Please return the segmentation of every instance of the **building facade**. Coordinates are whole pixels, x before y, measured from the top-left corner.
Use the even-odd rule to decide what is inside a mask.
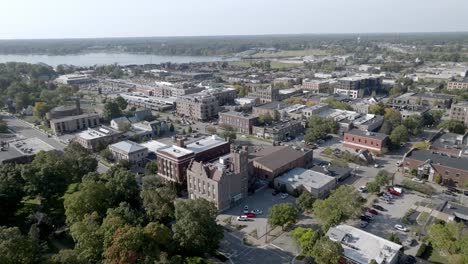
[[[280,97],[279,89],[275,89],[271,86],[266,87],[264,86],[252,86],[251,88],[251,92],[248,93],[248,97],[253,98],[257,98],[261,104],[270,103],[268,102],[278,101]]]
[[[219,108],[219,103],[216,97],[209,95],[205,95],[201,96],[200,95],[196,96],[183,96],[176,100],[176,110],[178,114],[187,117],[198,120],[204,121],[212,119],[218,116]]]
[[[90,128],[96,127],[100,125],[99,116],[97,113],[86,113],[83,114],[55,119],[50,119],[50,126],[54,134],[59,135],[67,133],[74,132]]]
[[[265,126],[253,126],[252,132],[255,136],[267,139],[270,139],[274,141],[283,141],[291,137],[295,137],[301,133],[303,133],[305,129],[301,121],[295,120],[286,120],[282,121]]]
[[[464,81],[449,81],[447,84],[447,89],[450,90],[463,90],[468,89],[468,80],[465,79]]]
[[[118,162],[122,160],[126,160],[132,165],[139,166],[143,166],[148,153],[148,149],[132,141],[127,140],[125,141],[121,141],[117,143],[110,145],[109,148],[115,161]]]
[[[252,129],[253,125],[255,125],[258,119],[258,117],[239,112],[235,112],[231,111],[229,112],[220,112],[219,115],[219,124],[222,125],[228,125],[234,128],[239,132],[245,134],[252,134]]]
[[[368,150],[372,152],[381,153],[387,145],[388,140],[388,136],[384,134],[372,132],[364,131],[357,129],[352,129],[344,134],[344,141],[343,146],[359,150],[364,150],[364,149]]]
[[[463,122],[466,126],[468,123],[468,103],[464,102],[462,103],[460,103],[452,105],[452,107],[450,111],[450,120],[453,120]]]
[[[317,93],[328,93],[330,88],[330,82],[327,80],[304,80],[302,84],[302,88],[316,94]]]

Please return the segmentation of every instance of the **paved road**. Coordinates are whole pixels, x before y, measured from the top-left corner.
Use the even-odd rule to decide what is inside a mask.
[[[59,150],[62,150],[67,146],[56,139],[52,137],[48,137],[47,134],[31,125],[31,124],[17,118],[13,116],[2,115],[2,119],[6,121],[8,126],[18,137],[31,138],[35,137],[38,138]]]

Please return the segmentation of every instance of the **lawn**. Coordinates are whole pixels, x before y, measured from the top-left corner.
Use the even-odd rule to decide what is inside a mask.
[[[293,57],[306,56],[315,55],[324,56],[329,54],[329,52],[325,50],[317,49],[307,49],[303,50],[283,50],[278,52],[272,53],[261,53],[253,55],[252,58],[278,58]]]
[[[302,64],[294,63],[288,63],[275,61],[271,61],[271,63],[270,65],[272,69],[283,69],[294,68],[303,66]],[[251,62],[254,62],[254,60],[242,60],[240,61],[232,61],[228,63],[231,65],[245,67],[251,67]]]

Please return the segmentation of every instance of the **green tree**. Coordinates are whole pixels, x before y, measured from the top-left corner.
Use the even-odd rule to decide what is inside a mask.
[[[293,224],[297,222],[299,215],[299,213],[297,209],[293,204],[289,203],[279,203],[281,204],[277,204],[270,208],[268,215],[268,224],[274,227],[278,226],[282,226],[282,230],[287,225]]]
[[[33,109],[33,115],[41,119],[45,116],[45,115],[50,109],[49,105],[45,102],[36,102]]]
[[[122,116],[122,112],[119,106],[116,102],[112,101],[109,101],[104,104],[104,107],[102,115],[103,119],[109,122],[113,119]]]
[[[261,124],[265,124],[267,125],[272,124],[273,120],[273,118],[270,114],[269,112],[264,114],[263,114],[259,116],[258,121]]]
[[[403,121],[403,124],[407,129],[410,134],[415,136],[422,132],[422,126],[423,126],[422,122],[422,118],[414,115],[413,115],[411,116],[410,116]]]
[[[103,149],[100,153],[100,156],[105,159],[105,160],[109,162],[113,159],[113,155],[111,150],[108,148]]]
[[[114,166],[112,169],[108,170],[104,177],[106,181],[106,187],[112,194],[109,198],[112,204],[116,206],[122,202],[127,202],[135,206],[139,204],[139,192],[135,177],[130,171],[122,167],[118,166]]]
[[[375,259],[371,259],[369,263],[370,264],[378,264],[376,260]]]
[[[316,200],[313,207],[314,213],[317,218],[323,223],[323,228],[325,232],[329,227],[334,226],[350,218],[358,217],[361,211],[361,207],[363,204],[363,200],[360,194],[355,187],[348,185],[344,185],[331,192],[333,193],[326,199],[322,200]]]
[[[441,184],[443,180],[442,176],[440,174],[436,174],[434,178],[434,182],[438,184]]]
[[[300,209],[304,211],[308,211],[312,209],[313,208],[313,204],[315,201],[314,197],[308,192],[307,191],[303,191],[296,201],[296,203],[299,207]]]
[[[377,103],[379,104],[370,105],[368,109],[369,114],[382,115],[386,114],[385,113],[385,108],[383,104],[384,103]]]
[[[172,132],[174,132],[174,128],[175,129],[173,124],[171,123],[169,127],[169,131]]]
[[[380,130],[380,132],[386,134],[390,134],[394,128],[395,128],[401,124],[401,113],[392,108],[386,108],[385,111],[384,118],[384,122]]]
[[[177,193],[174,187],[168,185],[159,187],[149,186],[145,185],[143,190],[141,193],[142,198],[144,207],[147,214],[151,221],[166,223],[168,223],[174,220],[175,214],[175,207],[174,202],[177,197]]]
[[[115,103],[117,103],[117,104],[122,111],[126,109],[128,105],[127,101],[123,98],[123,97],[119,96],[115,98]]]
[[[391,177],[389,173],[385,170],[380,170],[377,174],[375,180],[379,186],[385,186],[389,184],[390,182]]]
[[[338,123],[335,120],[321,117],[319,116],[313,116],[309,118],[308,123],[308,128],[306,131],[305,140],[308,142],[314,142],[319,139],[325,138],[329,133],[335,133],[338,131],[339,127]]]
[[[68,176],[72,178],[72,182],[77,182],[81,181],[82,177],[88,173],[96,171],[98,165],[98,161],[91,155],[90,151],[86,149],[76,142],[71,142],[64,150],[64,156],[63,154],[64,161],[67,167],[69,172]]]
[[[215,135],[217,133],[217,129],[216,128],[212,126],[208,126],[206,129],[207,133],[213,135]]]
[[[145,166],[145,175],[153,175],[157,174],[158,170],[158,162],[156,161],[149,161]]]
[[[88,263],[74,250],[70,249],[62,249],[56,254],[51,256],[48,262],[48,263],[53,264],[84,264]]]
[[[103,248],[103,236],[102,232],[100,228],[101,221],[101,217],[96,213],[84,215],[81,220],[74,222],[70,227],[70,232],[75,242],[75,248],[74,248],[81,258],[85,259],[87,263],[99,263],[102,258]]]
[[[9,227],[0,226],[0,263],[9,264],[14,264],[21,263],[19,264],[40,263],[40,250],[38,244],[32,240],[22,235],[20,230],[16,227],[8,228]]]
[[[21,202],[24,195],[23,187],[25,182],[21,176],[21,167],[12,165],[4,165],[0,167],[0,225],[8,225],[11,221],[14,216],[16,211],[22,206]]]
[[[389,237],[388,240],[398,244],[401,244],[400,239],[397,234],[396,234],[392,232]]]
[[[178,201],[175,205],[175,214],[176,222],[172,227],[174,238],[180,247],[180,249],[187,253],[198,254],[205,252],[212,252],[218,248],[220,242],[223,237],[223,228],[216,223],[217,209],[212,203],[204,199],[194,199],[196,200]]]
[[[403,143],[405,143],[408,141],[409,135],[408,137],[408,132],[405,126],[401,125],[399,125],[392,131],[389,137],[393,145],[398,146]]]
[[[187,130],[187,131],[190,135],[193,131],[192,127],[190,125]]]
[[[450,132],[460,134],[464,134],[466,130],[466,127],[463,122],[459,121],[451,120],[444,120],[439,126],[439,128],[446,129]]]
[[[427,239],[431,244],[434,249],[444,254],[449,256],[449,262],[454,263],[466,263],[468,260],[468,236],[466,236],[463,225],[462,223],[451,222],[444,224],[446,223],[433,224],[428,227]]]
[[[316,242],[311,252],[311,254],[317,264],[338,264],[344,250],[339,242],[334,242],[330,240],[327,236],[323,236]]]
[[[296,227],[291,233],[291,234],[294,238],[301,249],[302,250],[302,254],[307,256],[311,256],[311,253],[315,244],[319,239],[320,238],[320,234],[312,229],[310,228]]]
[[[376,193],[380,191],[380,185],[375,181],[371,181],[366,184],[366,188],[367,188],[369,192],[374,193]]]

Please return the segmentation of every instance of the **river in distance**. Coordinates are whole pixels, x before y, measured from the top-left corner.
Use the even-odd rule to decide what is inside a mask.
[[[35,64],[38,63],[44,63],[54,67],[61,64],[80,66],[88,66],[112,64],[116,63],[120,65],[126,65],[135,64],[139,65],[146,64],[158,64],[167,62],[176,63],[203,62],[224,61],[222,60],[232,61],[233,58],[226,59],[222,57],[204,56],[169,56],[145,54],[123,53],[86,53],[84,54],[58,55],[6,55],[0,54],[0,63],[11,62],[23,62]]]

